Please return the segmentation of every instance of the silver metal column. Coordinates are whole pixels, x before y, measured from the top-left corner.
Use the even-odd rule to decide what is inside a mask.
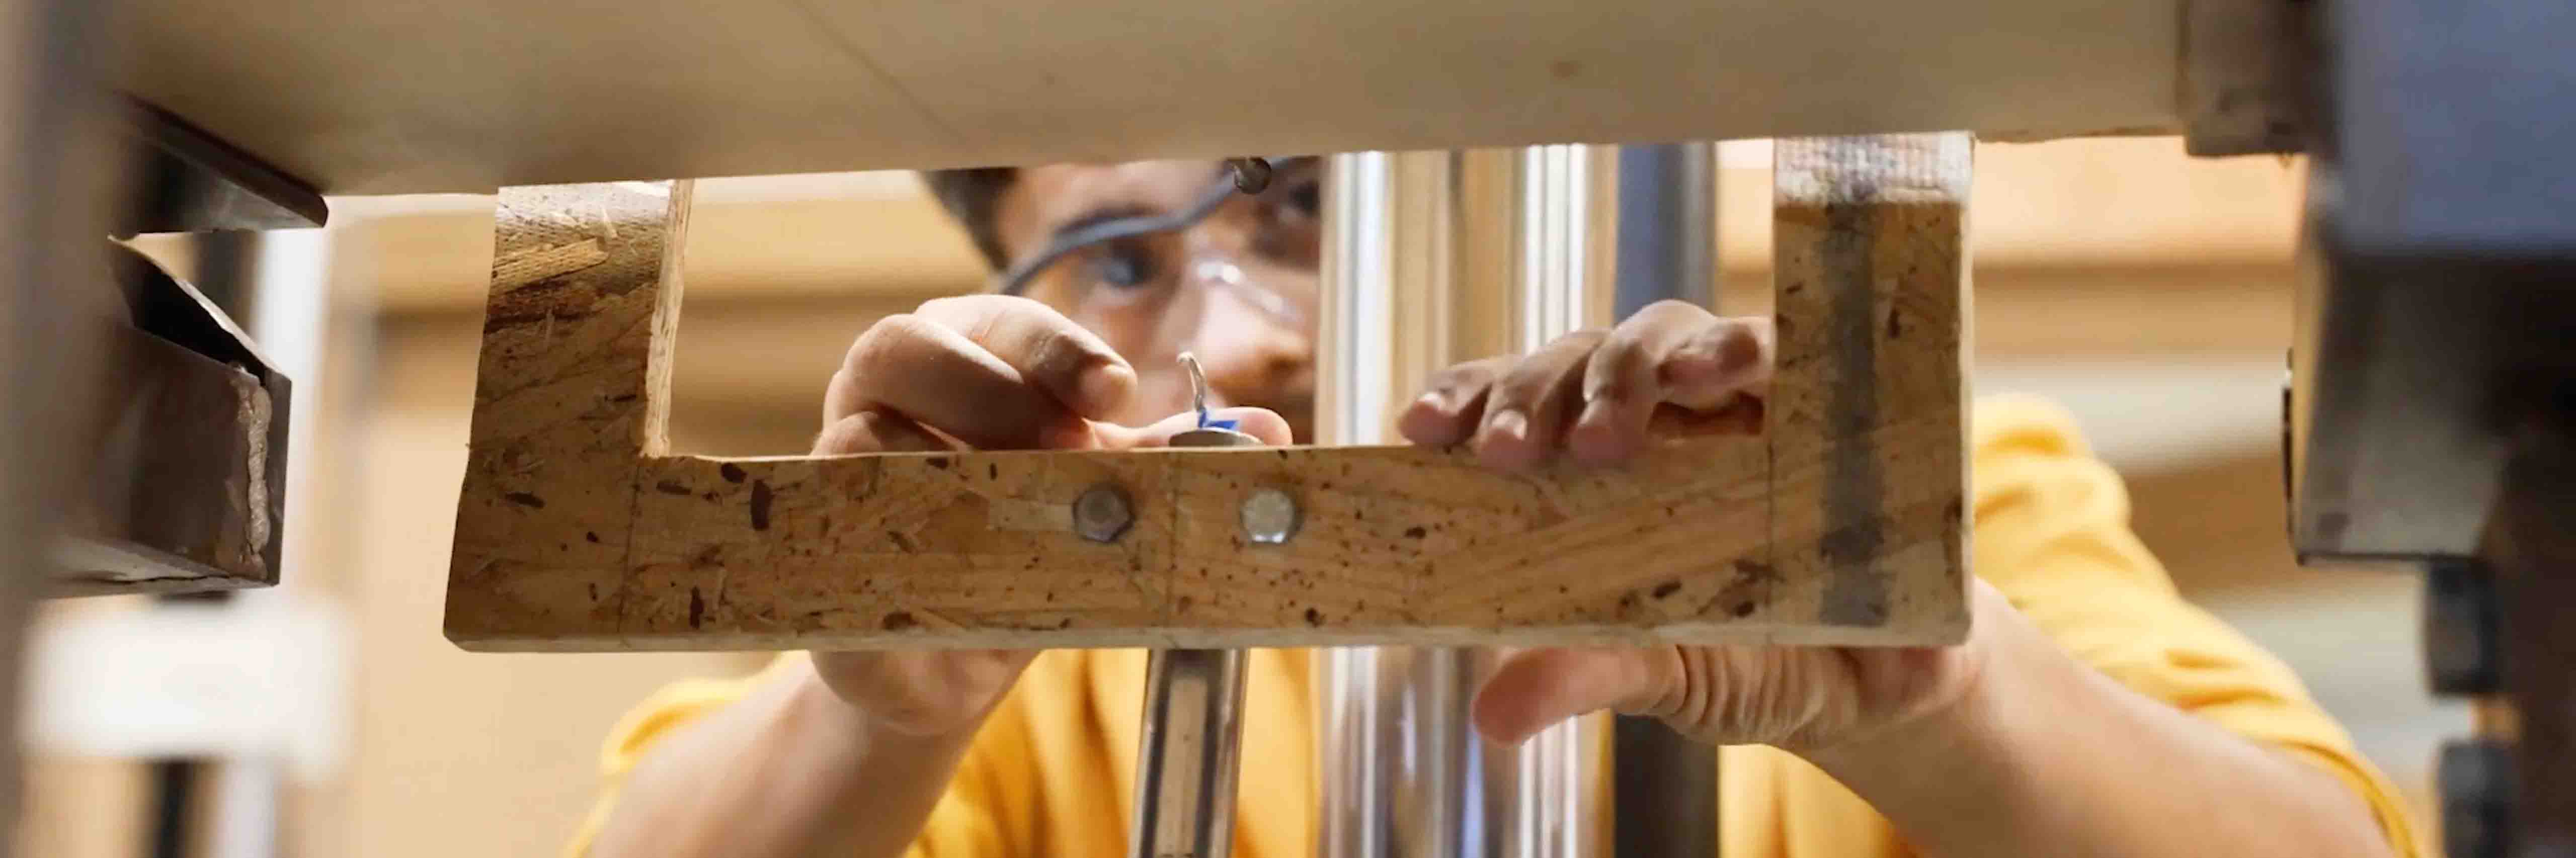
[[[1443,364],[1503,349],[1499,289],[1470,291],[1455,252],[1473,241],[1464,234],[1468,162],[1496,163],[1492,156],[1429,152],[1336,155],[1327,172],[1318,441],[1327,444],[1381,443],[1405,397]],[[1324,649],[1318,661],[1318,751],[1323,786],[1318,854],[1335,858],[1463,855],[1459,836],[1467,823],[1467,686],[1456,661],[1406,647]],[[1456,317],[1451,299],[1493,304],[1481,332]],[[1460,342],[1451,335],[1484,333],[1485,342]],[[1488,212],[1506,209],[1497,199]]]
[[[1371,153],[1337,156],[1329,170],[1322,333],[1321,443],[1382,443],[1393,418],[1433,371],[1460,361],[1532,348],[1563,332],[1608,321],[1613,232],[1611,150],[1579,145],[1450,153]],[[1318,662],[1323,802],[1319,853],[1330,858],[1559,858],[1595,852],[1600,725],[1593,717],[1551,729],[1518,749],[1489,744],[1472,734],[1466,708],[1486,665],[1475,651],[1413,647],[1328,650]]]
[[[1715,143],[1621,146],[1619,158],[1617,281],[1614,316],[1623,319],[1659,300],[1679,300],[1716,310],[1716,202],[1717,180]],[[1655,718],[1620,715],[1614,719],[1609,765],[1612,769],[1611,854],[1624,858],[1717,858],[1720,848],[1717,809],[1718,760],[1715,750],[1677,733]]]
[[[1717,294],[1716,267],[1716,155],[1714,142],[1622,146],[1619,151],[1617,264],[1613,318],[1623,319],[1657,300],[1679,300],[1714,309]]]
[[[1134,855],[1140,858],[1223,858],[1230,854],[1239,767],[1246,650],[1153,650],[1149,656],[1133,825]]]
[[[1516,351],[1529,354],[1564,333],[1610,322],[1616,255],[1616,148],[1570,145],[1524,149],[1517,200],[1522,228],[1514,243],[1522,264],[1512,281]],[[1576,718],[1544,730],[1517,748],[1485,744],[1488,825],[1498,829],[1483,854],[1497,858],[1570,858],[1597,853],[1606,720],[1596,715]]]

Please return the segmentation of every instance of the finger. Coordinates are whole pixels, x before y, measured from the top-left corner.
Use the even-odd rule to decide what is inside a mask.
[[[1478,730],[1489,739],[1515,745],[1547,727],[1574,716],[1605,709],[1640,711],[1650,708],[1674,679],[1668,647],[1644,649],[1532,649],[1507,654],[1481,687],[1471,707]]]
[[[1435,374],[1426,385],[1426,392],[1400,415],[1397,424],[1398,434],[1415,444],[1430,447],[1447,447],[1468,440],[1481,420],[1488,391],[1493,381],[1510,362],[1508,357],[1494,357],[1458,364]]]
[[[1095,424],[1094,431],[1104,449],[1150,448],[1168,446],[1172,437],[1198,427],[1198,413],[1185,412],[1143,427],[1125,427],[1112,424]],[[1210,410],[1211,419],[1236,421],[1235,430],[1253,436],[1265,445],[1280,446],[1293,443],[1293,433],[1287,421],[1281,415],[1266,409],[1250,407],[1232,407]]]
[[[1480,461],[1492,468],[1523,472],[1544,462],[1559,449],[1583,382],[1585,363],[1605,335],[1598,330],[1576,332],[1561,337],[1516,362],[1497,379],[1488,392],[1484,416],[1474,441]]]
[[[841,373],[847,386],[832,405],[852,413],[871,410],[891,411],[978,449],[1085,448],[1093,443],[1089,425],[1049,393],[1027,383],[1019,371],[951,327],[906,313],[880,319],[852,345]]]
[[[1137,379],[1131,366],[1096,335],[1042,302],[1017,296],[975,295],[937,299],[926,303],[914,313],[924,319],[949,326],[1017,370],[1025,381],[1049,393],[1080,416],[1104,420],[1122,409],[1135,392]]]
[[[1739,393],[1762,394],[1767,388],[1773,366],[1775,331],[1772,319],[1765,317],[1731,317],[1716,319],[1696,331],[1664,358],[1659,376],[1665,401],[1697,410],[1711,410],[1727,404]]]
[[[1665,360],[1717,320],[1710,312],[1686,302],[1666,300],[1650,305],[1619,324],[1592,354],[1585,370],[1583,407],[1568,435],[1567,446],[1578,460],[1599,465],[1626,460],[1645,447],[1651,419],[1666,396],[1660,376]]]
[[[1691,410],[1667,403],[1657,406],[1649,425],[1648,436],[1658,438],[1680,438],[1716,435],[1752,435],[1761,433],[1765,422],[1766,400],[1746,393],[1738,393],[1726,404],[1712,410]]]
[[[906,418],[884,411],[863,411],[831,422],[815,440],[813,455],[839,455],[881,452],[927,452],[954,449],[951,445]]]

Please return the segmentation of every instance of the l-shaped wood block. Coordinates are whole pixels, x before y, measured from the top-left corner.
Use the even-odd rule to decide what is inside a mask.
[[[678,261],[689,183],[618,183],[505,189],[499,203],[493,276],[447,604],[446,634],[477,650],[704,650],[927,647],[1272,646],[1372,643],[1752,643],[1936,645],[1965,637],[1962,338],[1969,138],[1942,134],[1781,141],[1777,149],[1778,363],[1764,435],[1678,441],[1617,472],[1490,473],[1459,453],[1390,447],[915,454],[725,460],[669,455],[664,429],[681,291]],[[1301,508],[1300,526],[1284,544],[1253,543],[1241,532],[1240,504],[1259,489],[1282,490]],[[1114,486],[1129,500],[1134,522],[1111,543],[1088,541],[1073,528],[1074,501],[1094,486]]]

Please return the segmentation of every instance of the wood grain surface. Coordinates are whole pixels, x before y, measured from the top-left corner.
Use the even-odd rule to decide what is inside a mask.
[[[1784,588],[1772,606],[1792,618],[1957,639],[1966,632],[1964,351],[1968,275],[1965,210],[1974,144],[1970,134],[1952,133],[1782,140],[1775,145],[1775,312],[1778,324],[1777,366],[1766,431],[1774,469],[1772,543]]]
[[[2198,91],[2228,84],[2209,76],[2255,66],[2192,61],[2181,0],[1943,0],[1632,0],[1381,3],[1376,0],[996,2],[992,0],[512,2],[508,0],[133,0],[122,5],[120,88],[179,115],[330,195],[490,191],[508,185],[1129,159],[1881,133],[1960,128],[2001,140],[2116,133],[2170,133],[2183,126],[2185,68]],[[2266,5],[2262,0],[2194,0],[2192,8]]]
[[[686,182],[509,188],[501,197],[492,290],[445,627],[459,645],[486,650],[768,649],[921,647],[1296,646],[1330,643],[1634,643],[1654,641],[1928,645],[1964,636],[1961,372],[1965,135],[1835,143],[1861,154],[1810,167],[1785,148],[1780,169],[1814,180],[1782,198],[1781,365],[1767,435],[1673,441],[1626,470],[1499,475],[1454,452],[1392,447],[1191,449],[1124,452],[983,452],[730,460],[668,456],[661,434],[680,294],[675,258],[688,197]],[[1245,498],[1267,488],[1295,499],[1300,524],[1282,545],[1248,540],[1238,517]],[[1073,527],[1074,499],[1105,485],[1127,498],[1133,522],[1111,542],[1088,540]]]

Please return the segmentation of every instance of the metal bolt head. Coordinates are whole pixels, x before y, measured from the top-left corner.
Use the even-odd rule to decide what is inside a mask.
[[[1088,540],[1103,543],[1115,542],[1129,529],[1133,521],[1132,506],[1123,490],[1112,484],[1100,484],[1088,488],[1075,500],[1072,511],[1073,526],[1077,534]]]
[[[1245,194],[1259,194],[1269,186],[1274,171],[1267,159],[1258,157],[1224,159],[1232,171],[1234,184],[1238,191]]]
[[[1300,511],[1294,499],[1285,492],[1275,488],[1259,488],[1241,503],[1240,512],[1241,523],[1248,541],[1259,544],[1282,544],[1292,538],[1299,525]]]

